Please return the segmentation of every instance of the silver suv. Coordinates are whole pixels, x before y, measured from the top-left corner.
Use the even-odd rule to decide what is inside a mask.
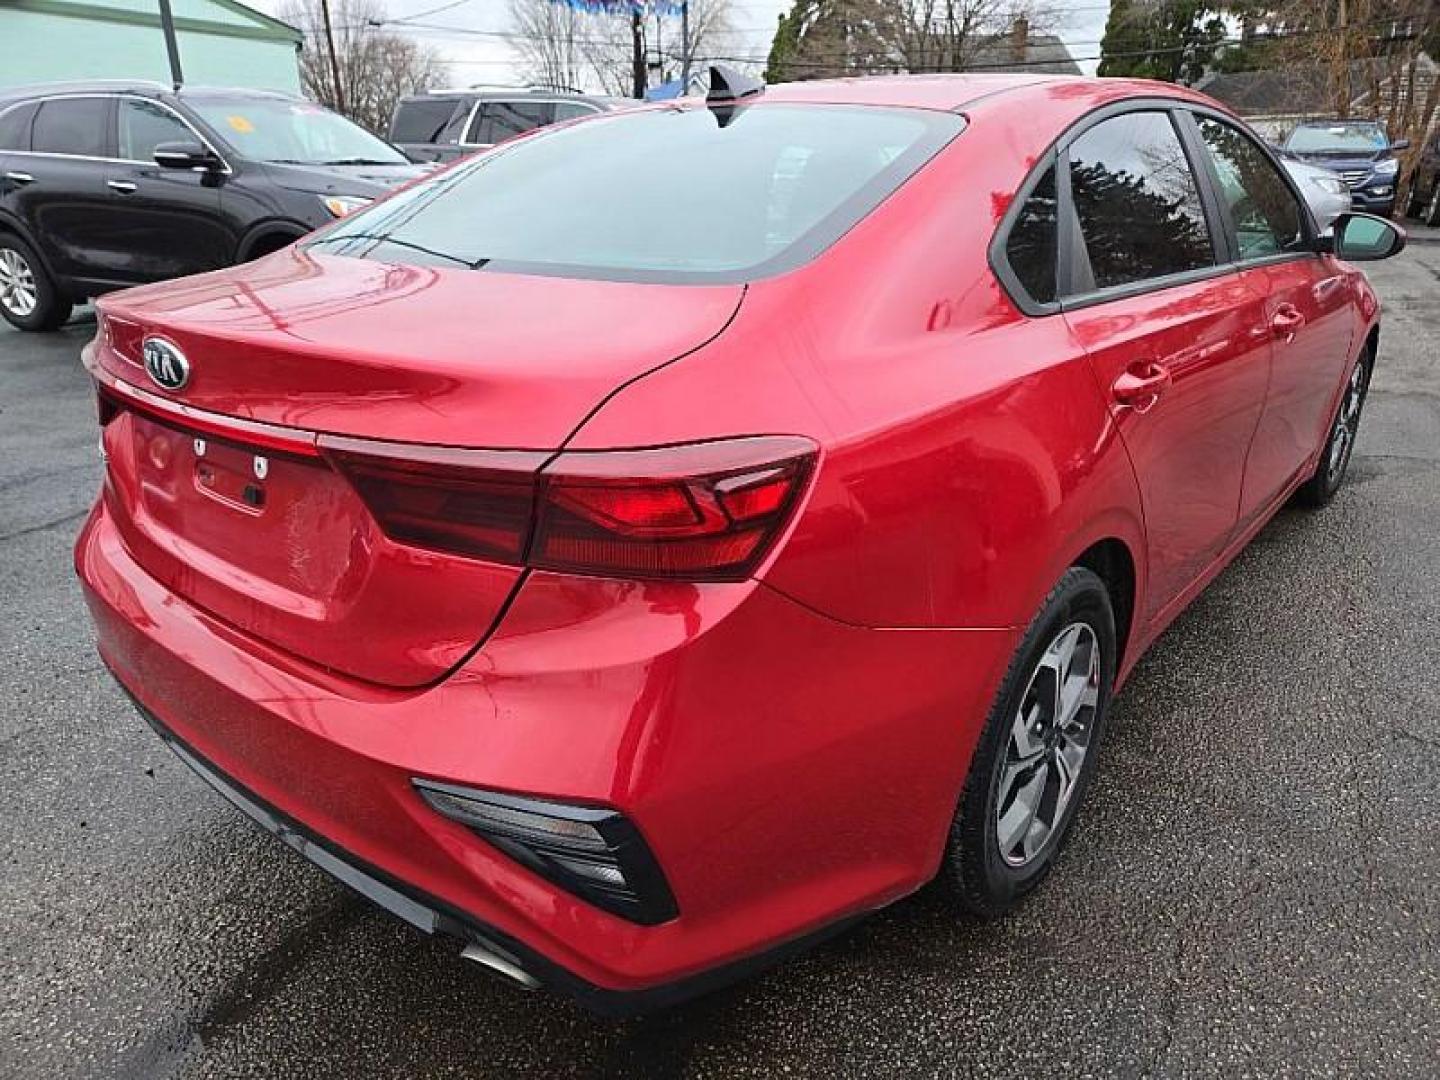
[[[611,98],[537,87],[515,90],[476,88],[430,92],[403,97],[392,116],[388,139],[415,162],[447,161],[545,125],[639,104],[629,99]]]

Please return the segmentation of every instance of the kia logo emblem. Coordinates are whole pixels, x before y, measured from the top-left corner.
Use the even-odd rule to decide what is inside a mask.
[[[179,390],[187,384],[190,374],[190,366],[188,360],[178,347],[160,338],[151,337],[143,340],[142,351],[145,369],[151,380],[161,388],[172,391]]]

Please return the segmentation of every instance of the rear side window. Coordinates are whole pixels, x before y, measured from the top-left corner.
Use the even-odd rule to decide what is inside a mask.
[[[109,99],[95,97],[50,99],[41,103],[33,123],[32,150],[41,152],[96,157],[106,157]]]
[[[951,113],[871,107],[759,104],[737,112],[724,124],[706,107],[609,113],[590,122],[549,130],[443,172],[341,221],[311,244],[320,251],[387,261],[633,281],[745,281],[801,265],[859,221],[964,128],[964,119]]]
[[[1052,165],[1047,169],[1030,194],[1013,224],[1006,245],[1006,255],[1015,276],[1032,299],[1040,303],[1050,303],[1056,299],[1057,227],[1058,220],[1055,169]]]
[[[1242,259],[1256,258],[1298,250],[1305,244],[1301,210],[1290,189],[1266,155],[1243,133],[1231,125],[1206,117],[1196,117],[1199,131],[1217,171],[1222,197],[1228,206],[1239,244],[1239,254]]]
[[[1215,264],[1212,242],[1195,177],[1169,115],[1161,112],[1136,112],[1099,122],[1071,144],[1069,152],[1073,200],[1096,288],[1108,288],[1209,267]]]
[[[422,99],[402,102],[393,116],[389,141],[401,143],[436,143],[441,141],[441,135],[456,109],[457,101],[453,99]]]
[[[122,99],[118,105],[118,148],[120,157],[134,161],[152,162],[155,147],[161,143],[172,142],[198,143],[197,137],[187,126],[165,107],[149,101],[134,99]]]
[[[36,107],[32,102],[13,107],[0,114],[0,150],[30,150],[30,126]]]
[[[554,103],[524,101],[514,102],[493,101],[482,104],[476,114],[467,142],[478,144],[493,144],[553,122],[554,114]]]

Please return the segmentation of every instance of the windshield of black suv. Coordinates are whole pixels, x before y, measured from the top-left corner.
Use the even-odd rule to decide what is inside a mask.
[[[1292,133],[1286,145],[1287,150],[1300,153],[1328,153],[1373,154],[1387,148],[1389,143],[1382,126],[1372,123],[1337,123],[1332,124],[1299,126]]]
[[[313,103],[275,98],[241,97],[229,98],[187,98],[185,103],[241,155],[252,160],[313,165],[407,164],[407,159],[395,149],[347,119]]]
[[[516,139],[348,218],[310,243],[317,251],[401,263],[419,263],[634,281],[742,281],[798,266],[835,241],[964,128],[964,120],[953,114],[912,109],[759,103],[738,111],[722,126],[719,115],[704,107],[674,107],[618,113]]]

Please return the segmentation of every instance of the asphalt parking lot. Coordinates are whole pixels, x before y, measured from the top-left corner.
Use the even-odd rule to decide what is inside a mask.
[[[1349,481],[1333,505],[1317,515],[1287,508],[1156,646],[1116,705],[1098,783],[1057,874],[1018,914],[995,926],[956,921],[932,890],[897,905],[814,952],[749,982],[669,1013],[621,1023],[596,1020],[561,998],[518,993],[368,905],[262,834],[200,783],[158,743],[101,669],[70,564],[70,546],[99,481],[92,404],[76,355],[94,328],[83,316],[56,336],[0,331],[0,678],[0,942],[0,1075],[22,1077],[637,1077],[1017,1075],[1440,1075],[1440,262],[1440,244],[1429,243],[1371,270],[1387,309],[1381,356]]]

